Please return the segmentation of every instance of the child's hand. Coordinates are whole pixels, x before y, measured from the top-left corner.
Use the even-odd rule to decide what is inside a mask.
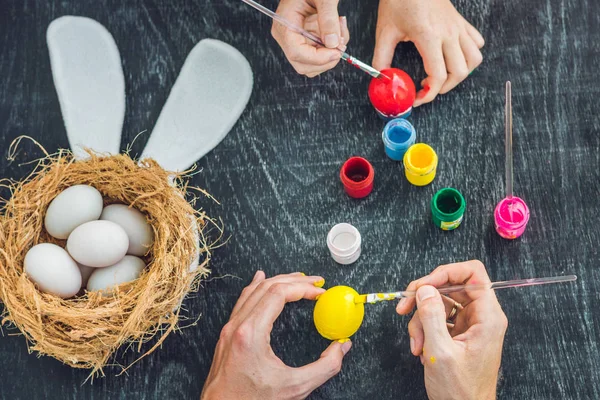
[[[378,70],[390,68],[396,46],[400,41],[412,41],[416,46],[423,59],[424,66],[427,77],[421,83],[422,89],[418,92],[414,107],[432,101],[439,93],[444,94],[451,90],[467,77],[482,61],[481,49],[484,45],[484,39],[478,31],[460,15],[449,0],[380,0],[376,37],[376,44],[373,65]]]
[[[339,17],[337,8],[339,0],[281,0],[277,9],[276,13],[285,18],[296,26],[301,27],[321,38],[326,47],[320,47],[310,40],[284,26],[276,21],[273,22],[271,33],[282,49],[290,63],[298,73],[310,77],[314,77],[336,66],[341,58],[341,53],[335,49],[339,46],[345,48],[349,40],[349,33],[345,17]]]

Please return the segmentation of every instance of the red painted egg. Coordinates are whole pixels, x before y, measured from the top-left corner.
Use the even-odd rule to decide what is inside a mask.
[[[383,77],[377,78],[373,78],[370,83],[368,92],[370,100],[375,109],[384,117],[393,118],[400,116],[410,110],[416,98],[416,90],[414,82],[406,72],[396,68],[389,68],[380,71],[390,79]]]

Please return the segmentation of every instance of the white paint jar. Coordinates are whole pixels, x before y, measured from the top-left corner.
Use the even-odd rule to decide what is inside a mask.
[[[329,232],[327,236],[327,245],[331,254],[331,256],[338,264],[348,265],[353,263],[360,257],[361,251],[361,236],[358,230],[353,226],[347,223],[341,223],[334,226]]]

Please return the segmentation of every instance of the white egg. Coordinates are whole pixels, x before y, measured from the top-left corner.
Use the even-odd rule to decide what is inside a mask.
[[[127,234],[129,239],[129,246],[127,254],[138,256],[144,256],[148,251],[152,245],[154,240],[154,233],[144,214],[138,210],[122,204],[115,204],[107,206],[103,210],[99,219],[114,222],[123,228]]]
[[[81,264],[94,268],[105,267],[115,264],[122,259],[125,255],[129,246],[129,241],[126,232],[118,225],[109,221],[91,221],[77,227],[69,236],[66,247],[68,252],[74,260]]]
[[[90,186],[84,185],[77,185],[68,188],[55,197],[50,204],[47,210],[45,218],[45,227],[48,233],[52,236],[59,239],[66,239],[73,230],[80,225],[90,221],[97,220],[101,215],[103,204],[103,200],[102,196],[98,190]]]
[[[88,281],[90,276],[92,273],[96,268],[91,267],[83,265],[79,263],[77,263],[77,265],[80,271],[82,278],[82,282],[81,287],[86,287]]]
[[[110,289],[119,285],[120,284],[132,281],[138,278],[145,267],[144,261],[137,257],[129,255],[126,255],[122,260],[115,264],[108,267],[95,269],[92,273],[87,284],[87,291],[93,291],[102,290],[108,295],[111,291]]]
[[[56,245],[47,243],[43,243],[32,247],[27,253],[24,260],[24,270],[26,274],[37,286],[42,291],[65,299],[74,296],[81,289],[82,278],[81,274],[75,262],[64,249]]]

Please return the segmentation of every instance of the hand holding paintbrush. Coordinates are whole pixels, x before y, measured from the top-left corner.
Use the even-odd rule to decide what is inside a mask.
[[[379,71],[346,53],[346,45],[349,39],[349,33],[345,18],[339,18],[337,10],[337,2],[326,0],[317,1],[317,8],[318,14],[314,14],[314,9],[304,2],[294,2],[285,7],[287,16],[274,12],[253,0],[241,0],[245,3],[273,19],[274,23],[272,33],[284,51],[297,72],[312,77],[334,67],[342,59],[376,78],[387,77]],[[322,47],[318,48],[308,43],[305,39]],[[325,39],[320,38],[316,33],[321,33]],[[280,7],[290,0],[281,2]],[[321,28],[327,32],[320,32]]]
[[[565,276],[561,276],[513,280],[476,284],[463,284],[436,288],[440,294],[448,294],[460,292],[470,292],[484,290],[495,290],[507,288],[520,287],[576,281],[577,277],[574,275],[569,275]],[[371,304],[379,302],[405,298],[414,298],[417,294],[416,290],[407,290],[395,292],[363,294],[355,298],[355,303],[367,303]]]

